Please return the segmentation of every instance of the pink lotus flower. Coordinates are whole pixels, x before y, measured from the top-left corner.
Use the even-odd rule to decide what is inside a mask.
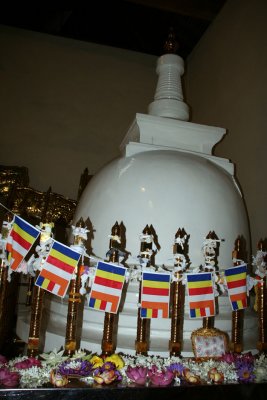
[[[17,387],[19,384],[19,380],[20,378],[18,373],[16,372],[10,372],[8,368],[2,367],[4,368],[0,368],[0,386],[9,387]]]
[[[7,363],[7,361],[6,357],[0,354],[0,366],[1,366],[6,363]]]
[[[158,370],[156,366],[154,364],[148,371],[148,375],[152,384],[156,386],[166,386],[170,384],[173,380],[174,378],[174,374],[169,370],[161,369],[163,370]]]
[[[41,361],[33,357],[30,357],[22,361],[20,361],[14,364],[14,367],[18,369],[26,369],[30,368],[34,366],[41,367]]]
[[[148,369],[148,368],[139,366],[141,367],[136,366],[134,367],[128,366],[126,372],[127,377],[135,383],[139,385],[145,385],[147,377]]]

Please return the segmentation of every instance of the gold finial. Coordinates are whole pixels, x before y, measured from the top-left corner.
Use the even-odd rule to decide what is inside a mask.
[[[164,44],[163,48],[165,53],[175,54],[177,51],[179,47],[178,40],[177,42],[176,37],[173,28],[171,27],[169,31],[168,37]]]

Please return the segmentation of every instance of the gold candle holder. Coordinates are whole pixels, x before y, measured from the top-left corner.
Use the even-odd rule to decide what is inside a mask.
[[[257,304],[258,320],[258,337],[257,348],[260,352],[267,353],[267,299],[266,276],[266,271],[267,257],[266,250],[264,246],[262,239],[258,244],[258,251],[263,252],[263,258],[261,264],[265,266],[263,266],[262,276],[257,284],[256,299]]]
[[[175,243],[173,247],[173,251],[175,258],[176,262],[174,268],[174,281],[172,282],[171,289],[172,294],[171,295],[171,334],[169,344],[170,356],[180,356],[181,354],[183,339],[184,306],[185,298],[185,287],[182,282],[183,272],[186,267],[186,260],[185,253],[186,255],[185,242],[187,236],[185,231],[179,228],[175,236]]]
[[[204,272],[211,272],[215,274],[216,272],[217,263],[218,251],[218,247],[217,245],[215,246],[208,246],[204,251],[205,264],[204,267]],[[214,328],[215,324],[215,316],[210,316],[212,317],[204,317],[203,320],[203,328],[206,329],[210,329]],[[214,231],[210,231],[206,237],[206,240],[209,240],[216,243],[219,241],[217,236],[215,232]],[[215,297],[215,306],[216,314],[219,312],[218,297],[219,296]]]
[[[25,304],[26,306],[30,306],[32,302],[33,292],[35,277],[30,276],[29,278],[28,276],[28,282],[26,296]]]
[[[141,309],[142,308],[138,307],[137,326],[137,333],[136,337],[135,346],[136,354],[145,355],[145,357],[148,353],[149,347],[149,339],[150,319],[141,318]],[[153,252],[152,247],[153,241],[152,240],[141,240],[140,251],[141,258],[146,262],[146,266],[151,264],[151,260]],[[151,229],[147,224],[143,231],[143,236],[147,238],[153,238],[152,237]],[[138,302],[141,303],[141,294],[142,286],[140,281],[139,290],[139,298]]]
[[[105,312],[104,321],[103,333],[101,345],[102,353],[103,356],[107,356],[113,354],[115,350],[114,335],[114,328],[116,316],[114,313]],[[115,262],[113,263],[118,262],[119,258],[118,255],[118,251],[114,249],[111,254],[108,261]]]
[[[244,315],[244,309],[232,311],[232,326],[231,335],[230,350],[235,353],[241,353],[243,350],[243,337]],[[243,258],[245,254],[244,244],[244,240],[240,236],[236,239],[234,249],[232,253],[233,265],[236,266],[243,264]]]
[[[78,308],[81,301],[81,296],[79,291],[81,286],[80,271],[80,264],[77,269],[76,275],[75,279],[71,279],[69,290],[68,304],[67,319],[65,339],[65,344],[64,355],[68,356],[72,356],[78,348],[77,343],[77,334],[76,336],[77,328],[77,324]]]
[[[33,286],[32,294],[31,311],[31,315],[29,332],[27,350],[27,355],[30,357],[34,357],[38,355],[40,350],[41,340],[40,336],[41,332],[41,325],[42,315],[43,301],[45,293],[44,289],[43,289],[38,286]],[[50,222],[51,223],[40,223],[40,227],[44,228],[40,235],[40,246],[42,243],[44,247],[43,247],[38,256],[41,264],[44,260],[48,252],[49,248],[46,247],[46,243],[48,243],[52,235],[52,228],[54,227],[54,223]],[[36,271],[34,281],[36,281],[39,275],[39,271]]]
[[[71,357],[79,347],[79,339],[77,333],[78,318],[80,309],[80,305],[82,302],[80,291],[81,285],[81,275],[82,263],[83,262],[79,261],[75,274],[75,278],[71,280],[69,288],[67,320],[65,338],[64,355]],[[86,229],[85,224],[82,217],[73,229],[74,239],[73,245],[72,247],[78,251],[81,255],[85,255],[85,248],[84,243],[87,238],[87,234],[88,230]]]
[[[27,350],[27,355],[30,357],[34,357],[38,355],[40,350],[40,327],[42,312],[44,294],[44,290],[37,286],[34,286],[33,291],[32,303],[31,310],[31,317],[30,324],[28,341]],[[36,275],[36,279],[38,278],[39,272]]]
[[[105,312],[104,321],[103,333],[101,345],[102,352],[102,356],[108,356],[114,353],[116,345],[115,344],[114,332],[115,330],[115,325],[117,321],[117,315],[113,313]],[[109,261],[115,263],[119,262],[119,255],[121,240],[121,230],[119,225],[117,221],[111,230],[111,237],[109,245]]]

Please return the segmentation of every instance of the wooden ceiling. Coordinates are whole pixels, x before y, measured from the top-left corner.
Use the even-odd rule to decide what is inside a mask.
[[[39,1],[34,5],[29,5],[25,2],[19,2],[9,5],[5,2],[0,8],[0,24],[76,39],[139,52],[159,56],[163,54],[163,47],[171,28],[177,39],[179,46],[177,53],[185,59],[196,45],[208,27],[220,11],[227,0],[100,0],[92,1],[78,0],[71,2],[61,2],[61,6],[56,0],[52,6],[46,1]]]

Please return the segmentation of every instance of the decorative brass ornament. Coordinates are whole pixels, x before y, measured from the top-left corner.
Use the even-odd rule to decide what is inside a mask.
[[[219,358],[226,352],[228,351],[229,347],[229,339],[227,333],[218,329],[213,327],[211,328],[206,328],[202,327],[192,332],[191,337],[193,352],[196,359],[202,361],[212,358],[214,359]]]

